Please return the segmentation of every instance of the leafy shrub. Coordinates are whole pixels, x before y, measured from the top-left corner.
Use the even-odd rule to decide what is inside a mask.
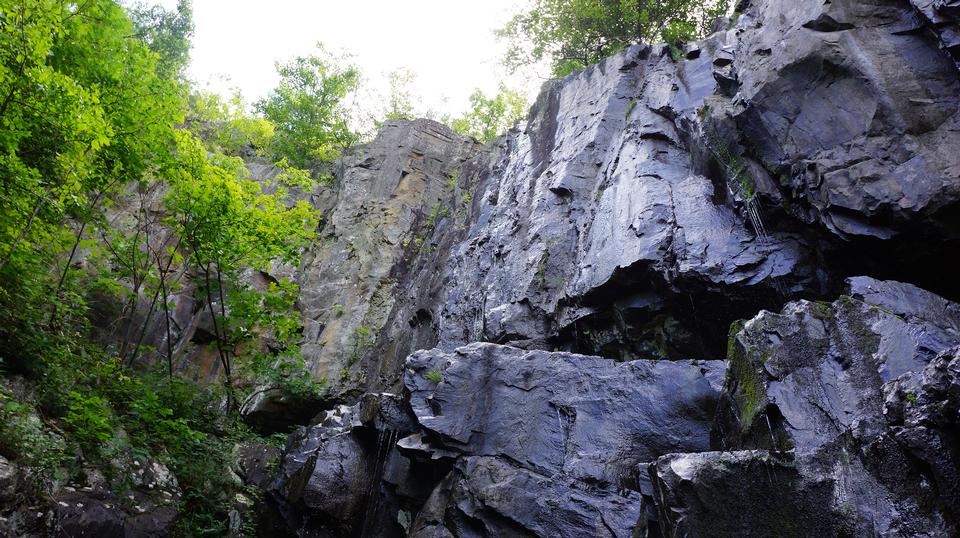
[[[512,90],[501,84],[496,94],[488,97],[478,88],[470,97],[470,110],[462,116],[452,121],[451,127],[454,131],[467,136],[471,136],[484,143],[489,142],[508,129],[527,112],[527,103],[524,97],[519,92]]]
[[[62,436],[46,430],[36,411],[31,405],[19,402],[6,390],[0,388],[0,454],[9,459],[15,460],[28,468],[29,473],[39,480],[51,477],[55,470],[67,461],[66,444]]]
[[[72,391],[67,394],[69,404],[66,415],[63,420],[80,444],[86,448],[96,450],[113,438],[115,427],[109,406],[104,399],[96,395],[83,395],[76,391]]]
[[[191,131],[198,135],[212,152],[221,152],[228,155],[240,155],[251,148],[256,155],[267,155],[275,130],[273,123],[261,117],[256,117],[247,113],[247,106],[241,95],[237,92],[227,99],[213,92],[199,90],[191,93],[189,114]]]
[[[672,58],[676,61],[683,60],[682,44],[698,39],[697,27],[692,22],[681,20],[674,20],[665,26],[661,32],[661,38],[670,48]]]

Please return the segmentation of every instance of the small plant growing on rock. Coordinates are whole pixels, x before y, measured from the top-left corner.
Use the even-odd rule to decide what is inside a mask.
[[[425,374],[425,377],[432,382],[436,383],[440,383],[442,380],[442,375],[440,371],[436,370],[431,370]]]
[[[354,341],[353,349],[351,354],[349,366],[352,366],[358,362],[363,356],[367,350],[373,343],[373,333],[371,328],[364,326],[359,326],[356,330]]]
[[[538,263],[537,267],[536,276],[538,284],[540,288],[544,288],[546,283],[546,272],[547,266],[549,259],[549,251],[545,250]]]
[[[455,169],[448,177],[446,182],[447,188],[451,189],[451,190],[456,188],[459,178],[459,169]]]

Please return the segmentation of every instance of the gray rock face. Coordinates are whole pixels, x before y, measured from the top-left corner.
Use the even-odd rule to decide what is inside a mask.
[[[358,404],[294,435],[273,492],[296,532],[320,535],[507,536],[930,535],[958,532],[949,507],[957,504],[955,361],[948,351],[960,342],[960,290],[949,263],[960,249],[960,132],[959,5],[953,0],[838,0],[822,3],[753,0],[710,38],[684,46],[680,61],[664,46],[632,46],[597,65],[546,85],[526,121],[484,148],[429,121],[392,121],[374,142],[343,157],[321,235],[299,275],[305,324],[304,354],[315,373],[331,381],[334,398]],[[406,389],[407,401],[360,394]],[[730,362],[678,360],[722,356]]]
[[[791,200],[797,201],[796,215],[803,213],[840,236],[864,235],[885,238],[901,233],[907,224],[929,223],[944,217],[960,196],[960,155],[946,149],[960,145],[958,94],[960,87],[955,63],[925,35],[926,27],[940,25],[941,2],[916,2],[917,7],[937,21],[932,24],[911,15],[903,3],[848,0],[824,4],[757,1],[739,26],[743,31],[736,49],[734,65],[740,82],[737,96],[744,104],[732,112],[746,144],[756,149],[756,157],[774,177],[781,177]]]
[[[464,218],[456,203],[468,174],[461,175],[462,164],[477,153],[477,144],[429,120],[387,122],[375,140],[343,158],[337,178],[336,199],[325,215],[315,248],[308,255],[301,269],[301,303],[305,328],[303,354],[317,377],[326,377],[335,392],[370,386],[386,388],[394,386],[403,358],[418,347],[432,347],[434,340],[432,299],[439,284],[432,268],[444,257],[444,245],[452,241],[454,235],[435,241],[438,228],[449,230],[456,218]]]
[[[777,458],[765,451],[736,451],[668,455],[651,464],[649,472],[654,478],[653,487],[659,519],[655,522],[641,521],[640,536],[656,536],[659,531],[666,538],[678,538],[686,536],[832,536],[849,535],[849,529],[842,515],[826,512],[823,508],[833,492],[833,483],[822,478],[804,476],[793,462]]]
[[[718,434],[722,448],[755,445],[775,450],[795,449],[802,453],[810,453],[829,445],[848,432],[861,439],[871,439],[881,434],[885,426],[883,415],[883,385],[906,373],[919,373],[936,354],[960,342],[960,311],[957,306],[911,285],[888,281],[884,282],[862,277],[850,280],[851,291],[864,299],[860,300],[845,296],[831,304],[802,301],[788,304],[781,313],[762,312],[752,320],[732,328],[729,354],[731,377],[726,384]]]
[[[732,328],[729,354],[730,368],[717,416],[715,447],[726,449],[765,449],[788,454],[798,481],[825,488],[817,519],[832,522],[835,535],[841,527],[854,535],[943,536],[956,532],[953,510],[957,489],[946,481],[957,475],[956,440],[950,432],[956,422],[952,348],[960,342],[958,306],[908,284],[862,277],[849,280],[849,292],[860,299],[844,296],[832,303],[797,302],[788,304],[781,313],[762,312],[753,319]],[[671,532],[681,532],[685,523],[668,512],[683,511],[696,495],[727,485],[728,480],[711,475],[686,480],[691,484],[679,487],[677,479],[659,475],[675,463],[650,468],[666,489],[687,488],[672,501],[661,498],[660,515],[673,525]],[[698,465],[713,466],[720,456],[705,457]],[[745,456],[744,466],[762,464],[753,456]],[[792,524],[801,525],[808,516],[793,514]],[[778,502],[790,502],[790,497],[780,496]],[[698,517],[711,517],[704,511]]]
[[[397,452],[393,447],[400,436],[412,433],[415,421],[403,399],[387,394],[368,394],[355,406],[343,406],[325,413],[317,425],[301,428],[291,436],[281,458],[279,476],[268,488],[274,512],[270,529],[284,527],[290,533],[314,536],[403,536],[404,531],[398,520],[400,513],[422,505],[428,494],[417,482],[422,481],[432,486],[440,477],[430,477],[438,471],[420,469],[417,462]]]
[[[446,449],[474,456],[500,456],[547,475],[561,474],[628,487],[634,465],[668,452],[706,450],[709,446],[709,432],[726,365],[721,361],[637,361],[619,364],[607,359],[562,353],[531,351],[490,344],[472,344],[448,353],[437,350],[415,352],[408,360],[406,382],[412,407],[420,424]]]
[[[390,120],[373,142],[347,152],[334,168],[335,186],[303,195],[325,214],[318,237],[299,270],[275,268],[301,285],[304,358],[317,378],[326,378],[332,390],[323,405],[335,409],[293,434],[282,456],[279,478],[267,488],[282,529],[309,536],[536,536],[891,535],[946,535],[959,529],[949,507],[958,505],[956,347],[960,335],[960,285],[951,273],[960,244],[960,4],[955,0],[834,0],[827,3],[751,0],[710,38],[684,46],[679,61],[667,46],[634,45],[596,65],[546,85],[526,120],[487,147],[428,120]],[[174,318],[179,353],[211,377],[218,373],[213,357],[202,354],[206,320],[185,287]],[[250,422],[270,431],[306,423],[318,401],[300,408],[267,390],[243,409]],[[688,360],[723,357],[730,321],[752,317],[732,330],[725,362]],[[165,335],[153,326],[144,342],[161,348]],[[266,482],[253,453],[249,481]],[[271,177],[277,170],[254,162],[255,177]],[[268,282],[272,275],[250,274],[252,280]]]
[[[322,535],[334,536],[352,533],[363,514],[363,507],[373,479],[371,458],[357,438],[352,435],[353,411],[348,408],[343,408],[327,416],[328,424],[297,430],[289,440],[281,461],[280,476],[272,488],[273,497],[280,503],[280,511],[286,525],[292,529],[307,528]],[[329,424],[342,420],[344,424]]]
[[[740,213],[727,184],[710,177],[690,148],[700,146],[697,109],[717,91],[709,50],[721,48],[734,34],[725,32],[709,39],[697,59],[676,64],[662,47],[634,46],[589,69],[548,85],[532,109],[525,131],[507,137],[507,148],[489,181],[480,185],[475,209],[479,219],[452,258],[450,273],[458,275],[457,287],[448,292],[440,325],[443,347],[481,340],[543,348],[553,344],[625,358],[704,354],[711,338],[698,335],[685,316],[691,305],[676,294],[716,294],[719,302],[741,306],[794,290],[818,290],[823,284],[805,260],[811,257],[806,243],[794,233],[775,232],[759,237]],[[743,287],[757,290],[749,295],[723,291]]]
[[[244,484],[250,484],[260,488],[265,488],[273,479],[271,468],[278,464],[281,451],[274,446],[252,441],[245,441],[234,445],[231,469]]]
[[[464,242],[454,249],[449,273],[457,278],[446,290],[439,344],[448,349],[474,340],[590,352],[627,359],[654,355],[675,357],[721,352],[722,329],[737,316],[776,306],[794,295],[817,296],[839,288],[840,276],[848,271],[914,275],[918,281],[944,287],[938,263],[907,267],[897,260],[898,253],[920,253],[933,259],[956,248],[960,230],[951,215],[960,198],[960,156],[947,148],[960,146],[960,75],[949,53],[923,34],[929,30],[945,34],[955,27],[951,6],[939,2],[923,8],[942,14],[925,22],[901,4],[850,0],[814,5],[769,0],[749,3],[736,26],[685,48],[686,59],[676,63],[663,47],[634,46],[584,71],[546,85],[523,130],[507,135],[499,160],[474,197],[474,221]],[[892,239],[890,256],[879,257],[874,239]]]
[[[410,536],[419,538],[457,536],[467,537],[542,536],[582,536],[630,538],[635,521],[639,503],[639,494],[635,492],[620,492],[608,485],[591,485],[571,478],[547,476],[518,466],[506,458],[490,457],[469,457],[462,460],[437,488],[419,513]]]
[[[303,354],[316,377],[328,379],[332,396],[347,401],[366,391],[400,390],[404,357],[418,349],[452,349],[475,341],[602,355],[618,360],[721,356],[729,323],[796,298],[835,297],[846,275],[861,274],[911,281],[956,299],[960,289],[940,259],[960,249],[960,225],[955,217],[960,194],[960,121],[957,6],[955,0],[840,0],[823,4],[759,0],[743,3],[742,13],[707,39],[686,45],[678,61],[666,46],[634,45],[596,65],[546,85],[526,120],[495,143],[484,147],[430,120],[389,120],[375,141],[351,150],[334,166],[335,185],[301,195],[325,214],[318,239],[299,270],[276,268],[300,283],[304,325]],[[179,300],[174,333],[184,348],[209,336],[187,289]],[[216,361],[195,346],[190,359],[210,375],[217,375]],[[262,400],[262,422],[273,423],[287,403]],[[271,178],[277,170],[263,163],[250,163],[253,177]],[[162,348],[163,334],[150,329],[146,342]]]
[[[911,0],[911,4],[921,17],[921,19],[932,34],[936,36],[943,48],[960,64],[960,3],[956,0]]]
[[[490,344],[472,344],[448,353],[438,350],[416,352],[408,360],[405,380],[414,412],[425,433],[426,443],[403,440],[400,446],[458,460],[456,466],[437,488],[414,523],[414,536],[631,536],[640,509],[640,496],[633,468],[639,463],[673,451],[699,451],[708,449],[710,425],[725,367],[723,361],[636,361],[622,364],[597,357],[533,351]]]
[[[960,504],[960,408],[960,348],[953,348],[942,353],[928,364],[920,374],[906,373],[896,380],[884,386],[885,398],[884,412],[894,439],[903,450],[926,467],[936,493],[936,504],[954,530],[960,528],[960,518],[954,508]]]

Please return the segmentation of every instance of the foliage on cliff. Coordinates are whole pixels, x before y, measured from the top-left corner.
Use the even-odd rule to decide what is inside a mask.
[[[517,92],[501,84],[496,95],[488,96],[478,89],[470,96],[470,110],[460,117],[452,121],[450,125],[456,131],[461,134],[472,136],[482,142],[488,142],[511,127],[517,121],[523,117],[528,107],[526,100]]]
[[[294,165],[303,167],[315,160],[328,161],[337,155],[337,148],[352,144],[357,138],[348,124],[349,114],[345,101],[346,97],[356,90],[359,84],[360,76],[356,67],[345,65],[342,58],[336,58],[320,46],[318,54],[298,57],[289,62],[276,65],[281,81],[268,97],[257,103],[257,107],[266,119],[274,124],[275,130],[272,142],[275,153],[279,158],[286,158]]]
[[[242,270],[296,262],[316,229],[318,215],[306,202],[290,203],[289,190],[313,188],[309,174],[289,166],[270,184],[252,180],[242,160],[219,152],[237,153],[254,142],[287,152],[286,144],[323,148],[329,143],[289,128],[307,122],[342,130],[342,122],[331,116],[297,116],[297,122],[276,124],[286,130],[271,138],[273,126],[215,98],[193,95],[184,75],[192,26],[189,2],[181,2],[175,11],[141,7],[128,10],[111,0],[79,2],[0,0],[0,347],[0,454],[21,468],[30,485],[22,494],[41,498],[99,468],[117,495],[129,487],[129,474],[116,462],[153,460],[165,464],[177,476],[185,507],[179,525],[182,534],[226,531],[228,509],[235,486],[223,475],[231,438],[251,436],[235,414],[236,401],[262,383],[285,386],[303,395],[323,389],[304,375],[298,345],[299,318],[294,307],[295,286],[282,279],[263,290],[254,289],[242,279]],[[223,385],[199,385],[175,375],[181,351],[170,339],[176,293],[193,289],[194,300],[208,308],[222,367]],[[166,326],[165,344],[157,350],[143,344],[151,318]],[[290,77],[310,85],[305,69],[317,67],[308,60],[291,66]],[[309,104],[285,81],[274,95],[290,96],[303,109]],[[257,334],[271,334],[275,345],[265,350],[248,344]]]
[[[597,62],[633,43],[663,41],[672,43],[691,40],[706,35],[712,20],[726,13],[731,3],[727,0],[535,0],[528,9],[514,16],[497,34],[510,44],[505,59],[505,64],[515,70],[545,61],[549,63],[554,76],[563,76]]]

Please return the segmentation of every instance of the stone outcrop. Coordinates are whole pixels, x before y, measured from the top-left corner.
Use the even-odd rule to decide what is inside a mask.
[[[416,352],[408,359],[406,381],[411,406],[421,426],[443,450],[475,456],[498,456],[549,476],[568,475],[576,478],[629,488],[633,468],[638,462],[651,460],[673,450],[696,451],[708,448],[710,427],[725,369],[724,361],[637,361],[621,363],[595,357],[524,350],[490,344],[473,344],[448,353],[437,350]]]
[[[473,140],[457,135],[447,128],[429,120],[387,122],[375,140],[342,158],[336,178],[335,199],[324,213],[315,248],[309,252],[300,270],[300,302],[305,326],[303,352],[316,376],[326,378],[336,393],[362,387],[395,388],[404,357],[415,350],[435,346],[436,332],[432,309],[443,284],[439,269],[458,233],[454,229],[465,222],[465,208],[461,198],[467,192],[477,160],[487,152]]]
[[[947,40],[956,27],[956,9],[947,1],[921,5],[857,0],[805,5],[767,0],[745,3],[736,20],[707,39],[675,51],[664,45],[630,47],[595,66],[546,85],[526,120],[491,147],[482,148],[427,120],[389,122],[376,140],[343,159],[319,244],[302,270],[306,358],[340,393],[354,389],[397,390],[404,356],[437,345],[447,350],[476,341],[595,354],[621,359],[721,356],[729,323],[795,298],[835,298],[846,276],[865,273],[912,282],[956,298],[958,289],[938,259],[960,247],[960,229],[954,216],[960,200],[960,143],[960,76]]]
[[[635,45],[596,65],[545,85],[526,120],[492,144],[483,147],[427,120],[389,122],[377,139],[342,158],[319,241],[298,274],[305,325],[304,358],[332,386],[328,405],[347,403],[292,435],[270,496],[290,532],[363,536],[945,536],[960,532],[952,507],[957,505],[957,346],[960,342],[960,286],[950,273],[960,240],[960,88],[958,7],[954,1],[837,0],[825,3],[756,0],[741,2],[733,18],[717,22],[712,37],[682,47]]]
[[[291,533],[324,536],[404,536],[406,531],[398,519],[403,511],[410,517],[411,507],[419,508],[425,501],[433,484],[443,475],[431,476],[440,472],[429,466],[425,469],[417,459],[400,453],[395,446],[398,438],[416,431],[416,421],[403,398],[388,394],[368,394],[354,406],[340,406],[321,415],[316,424],[298,429],[289,439],[279,466],[279,476],[268,486],[270,513],[267,519],[275,530],[284,529]]]
[[[597,357],[519,349],[489,344],[473,344],[448,353],[437,350],[417,352],[408,359],[406,381],[411,406],[423,431],[416,444],[402,439],[399,446],[425,451],[436,457],[456,458],[456,466],[437,488],[414,524],[414,536],[457,536],[550,535],[630,536],[639,510],[640,497],[633,470],[638,461],[649,461],[669,452],[706,450],[709,445],[709,430],[725,369],[724,361],[639,361],[619,363]]]
[[[960,528],[960,519],[954,509],[960,502],[960,440],[957,433],[960,420],[960,349],[955,348],[943,352],[928,364],[920,374],[906,373],[896,380],[884,386],[885,398],[884,414],[893,437],[901,449],[926,470],[925,476],[933,482],[936,493],[936,505],[953,529]]]
[[[908,284],[860,277],[849,280],[849,294],[831,303],[796,302],[788,304],[779,314],[766,312],[732,329],[729,355],[730,367],[717,417],[716,446],[725,450],[764,449],[789,461],[777,464],[773,475],[789,470],[803,486],[800,492],[784,490],[777,503],[791,504],[790,499],[816,484],[823,489],[815,519],[833,522],[829,535],[844,531],[854,535],[939,536],[950,534],[957,488],[948,481],[958,472],[956,440],[948,433],[956,422],[954,373],[950,367],[954,348],[960,341],[960,306]],[[670,522],[672,532],[683,534],[684,523],[669,512],[684,512],[694,497],[727,484],[727,480],[710,474],[681,477],[668,469],[726,465],[725,454],[713,454],[696,460],[658,461],[654,470],[663,491],[660,516]],[[764,462],[740,455],[738,465],[757,466]],[[789,521],[800,530],[806,517],[794,513]]]

